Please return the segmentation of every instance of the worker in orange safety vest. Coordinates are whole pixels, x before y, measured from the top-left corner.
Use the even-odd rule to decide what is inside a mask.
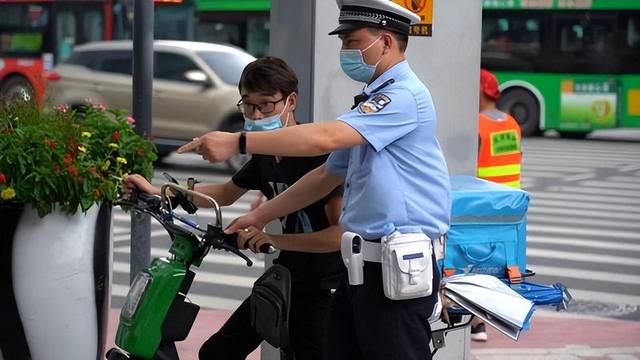
[[[477,167],[477,177],[516,188],[520,188],[521,168],[521,131],[518,123],[512,116],[497,109],[496,104],[500,94],[496,77],[486,69],[481,69],[480,80],[480,92],[478,132],[479,140]]]

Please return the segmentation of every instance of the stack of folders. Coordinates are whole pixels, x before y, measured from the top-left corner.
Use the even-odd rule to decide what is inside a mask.
[[[487,323],[511,338],[517,340],[523,328],[527,328],[534,309],[534,304],[520,295],[494,276],[479,274],[462,274],[449,277],[443,279],[444,285],[444,294],[461,307],[482,319]]]

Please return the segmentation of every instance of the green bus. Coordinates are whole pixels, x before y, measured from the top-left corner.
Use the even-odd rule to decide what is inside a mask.
[[[241,47],[255,56],[261,56],[267,53],[269,44],[269,24],[271,0],[155,0],[154,39],[199,41],[226,44]],[[132,39],[134,0],[114,0],[114,39]]]
[[[640,0],[483,0],[482,66],[495,73],[501,84],[501,96],[497,107],[512,114],[519,122],[524,135],[534,135],[553,128],[563,136],[580,138],[597,129],[632,127],[640,127]]]

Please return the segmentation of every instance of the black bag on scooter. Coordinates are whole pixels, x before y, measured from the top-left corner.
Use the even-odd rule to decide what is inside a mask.
[[[291,276],[289,271],[286,267],[276,264],[267,269],[263,275],[255,281],[250,298],[250,307],[251,311],[252,325],[258,334],[273,347],[279,348],[285,350],[290,348],[290,343],[288,327],[289,323],[290,294],[291,290]]]

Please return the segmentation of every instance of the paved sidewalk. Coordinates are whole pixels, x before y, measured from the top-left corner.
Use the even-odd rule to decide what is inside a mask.
[[[491,327],[487,326],[489,341],[485,343],[471,342],[471,360],[478,360],[640,360],[640,322],[600,318],[538,310],[533,317],[531,329],[523,332],[517,342],[499,333]],[[190,360],[197,359],[197,354],[200,344],[220,327],[230,315],[230,311],[202,309],[187,340],[178,344],[178,350],[182,359]],[[119,310],[113,309],[110,314],[107,348],[112,347],[119,314]],[[249,360],[260,360],[260,355],[258,350],[250,355]]]
[[[489,339],[486,343],[472,342],[471,347],[471,359],[478,360],[592,360],[598,359],[623,360],[640,360],[640,322],[602,318],[574,314],[558,313],[550,311],[537,310],[533,318],[531,329],[527,331],[523,331],[518,341],[514,341],[500,333],[492,327],[487,326],[487,332]]]
[[[217,310],[201,309],[199,313],[188,337],[185,341],[177,343],[177,347],[180,359],[189,360],[194,360],[198,359],[198,351],[201,344],[210,336],[220,328],[231,314],[231,311],[221,310]],[[114,347],[115,333],[117,328],[119,313],[119,309],[113,309],[110,311],[109,324],[106,346],[107,349]],[[260,349],[256,349],[246,360],[260,360]]]

